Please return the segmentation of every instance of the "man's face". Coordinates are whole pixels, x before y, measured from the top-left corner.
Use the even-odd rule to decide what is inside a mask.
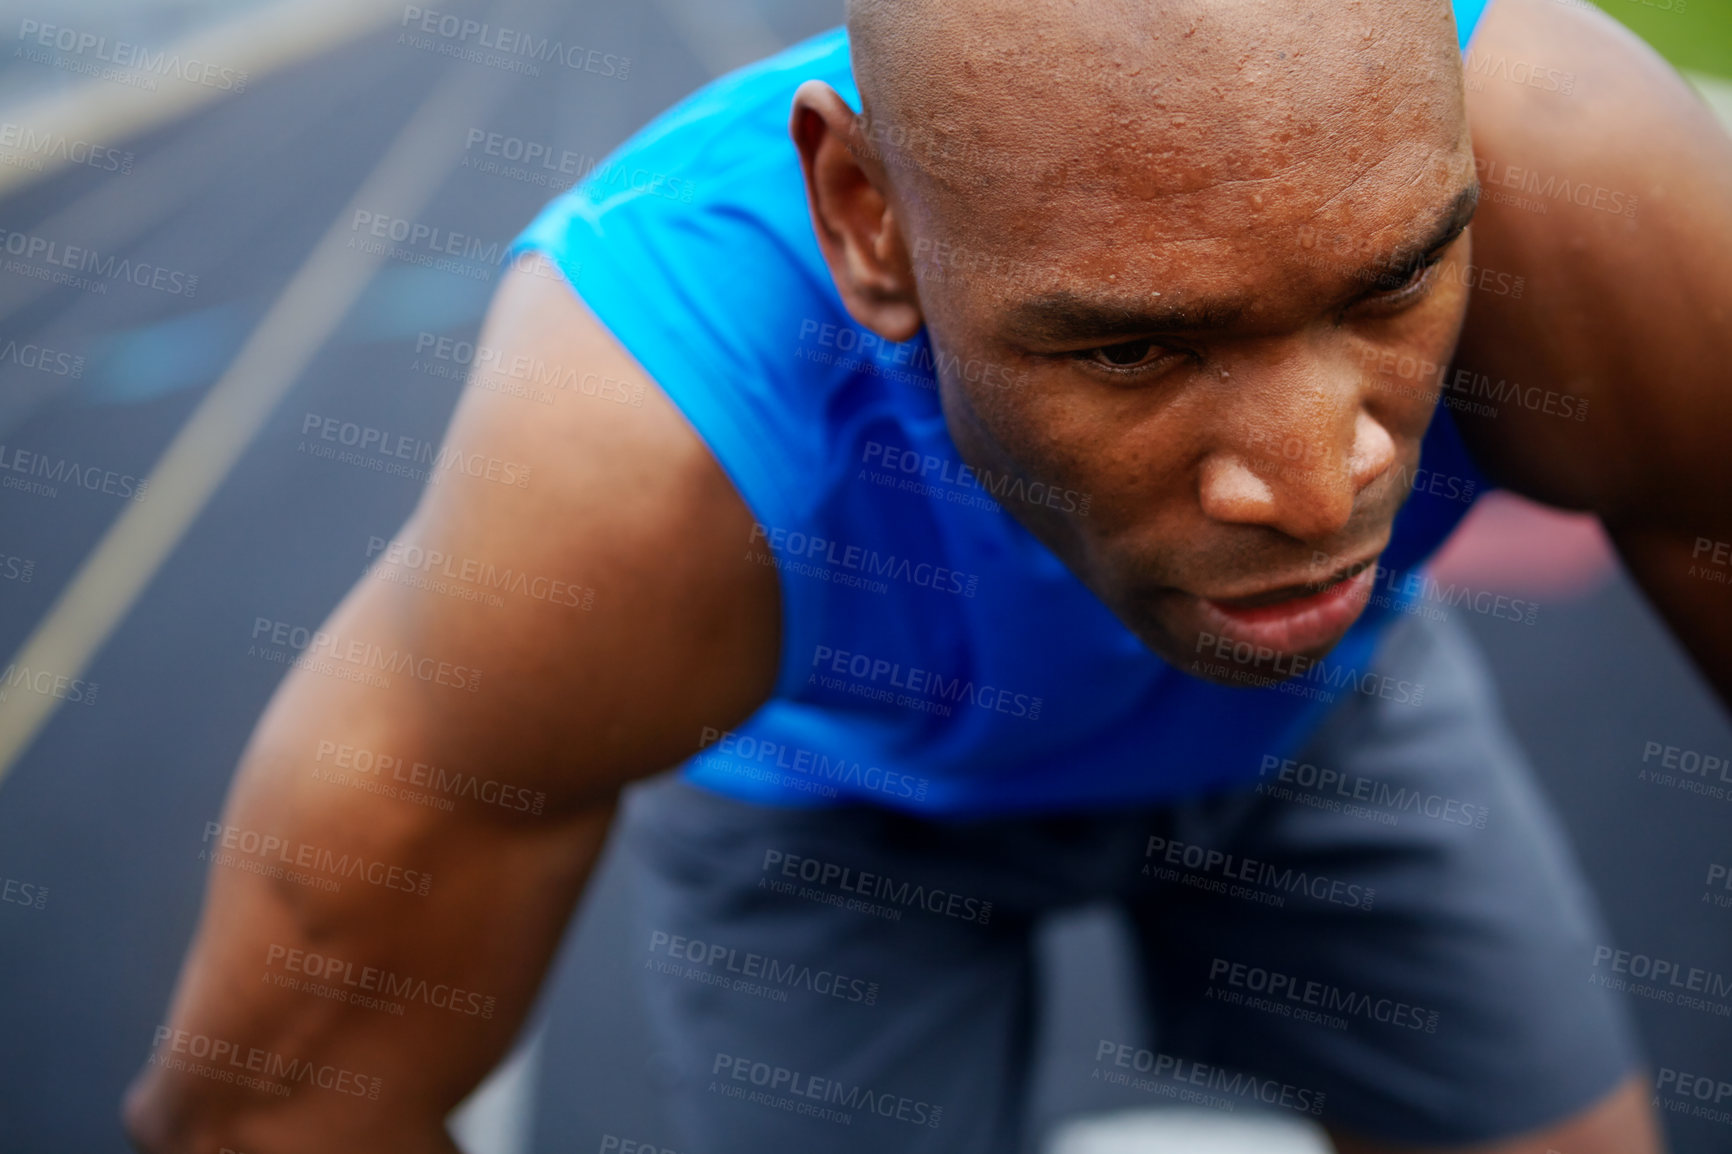
[[[938,357],[946,420],[966,462],[1084,496],[1086,516],[1031,503],[1005,502],[1155,653],[1185,669],[1198,659],[1205,635],[1248,642],[1262,654],[1238,675],[1293,670],[1269,654],[1321,656],[1360,614],[1394,518],[1413,485],[1419,450],[1466,305],[1467,226],[1476,195],[1454,51],[1397,52],[1414,33],[1360,52],[1342,33],[1272,32],[1261,38],[1209,26],[1159,78],[1130,50],[1075,85],[997,82],[1000,115],[987,115],[991,86],[969,98],[971,122],[925,150],[919,176],[896,176],[906,239],[926,326]]]

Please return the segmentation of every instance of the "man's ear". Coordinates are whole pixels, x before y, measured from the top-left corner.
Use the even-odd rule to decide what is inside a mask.
[[[882,186],[886,178],[882,167],[857,154],[849,145],[862,143],[856,135],[856,115],[840,94],[820,80],[802,83],[794,98],[789,130],[801,157],[817,240],[847,309],[857,322],[887,340],[898,343],[913,338],[924,324],[904,237]]]

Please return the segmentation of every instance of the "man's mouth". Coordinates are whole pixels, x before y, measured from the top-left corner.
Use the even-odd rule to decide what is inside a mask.
[[[1375,581],[1375,558],[1318,580],[1272,588],[1229,598],[1197,597],[1207,630],[1219,636],[1283,653],[1298,653],[1332,644],[1353,624],[1369,600]]]

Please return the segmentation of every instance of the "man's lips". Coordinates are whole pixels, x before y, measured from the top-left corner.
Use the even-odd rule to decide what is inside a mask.
[[[1330,573],[1289,585],[1266,589],[1248,594],[1211,597],[1199,594],[1204,599],[1229,610],[1246,610],[1275,605],[1320,594],[1353,577],[1375,566],[1379,553],[1365,560],[1341,567]]]
[[[1290,585],[1233,598],[1196,597],[1206,628],[1219,636],[1284,653],[1301,652],[1333,643],[1358,617],[1370,595],[1376,578],[1373,560],[1350,567],[1338,575],[1315,582]]]

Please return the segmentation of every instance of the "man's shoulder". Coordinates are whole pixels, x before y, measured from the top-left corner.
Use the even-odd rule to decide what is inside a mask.
[[[536,275],[528,262],[506,274],[479,341],[499,354],[498,365],[527,365],[527,381],[498,370],[478,370],[448,429],[443,449],[461,459],[499,460],[514,465],[514,484],[468,478],[431,489],[404,534],[404,542],[474,562],[494,577],[491,601],[422,595],[416,629],[452,651],[484,653],[484,666],[523,680],[524,691],[538,697],[624,693],[610,720],[624,733],[628,716],[637,718],[645,742],[659,720],[704,698],[708,716],[739,719],[763,701],[776,677],[779,598],[774,573],[751,554],[753,516],[694,430],[557,276]],[[669,685],[681,685],[689,699],[675,704],[654,700]],[[658,755],[666,766],[690,751],[669,747]]]

